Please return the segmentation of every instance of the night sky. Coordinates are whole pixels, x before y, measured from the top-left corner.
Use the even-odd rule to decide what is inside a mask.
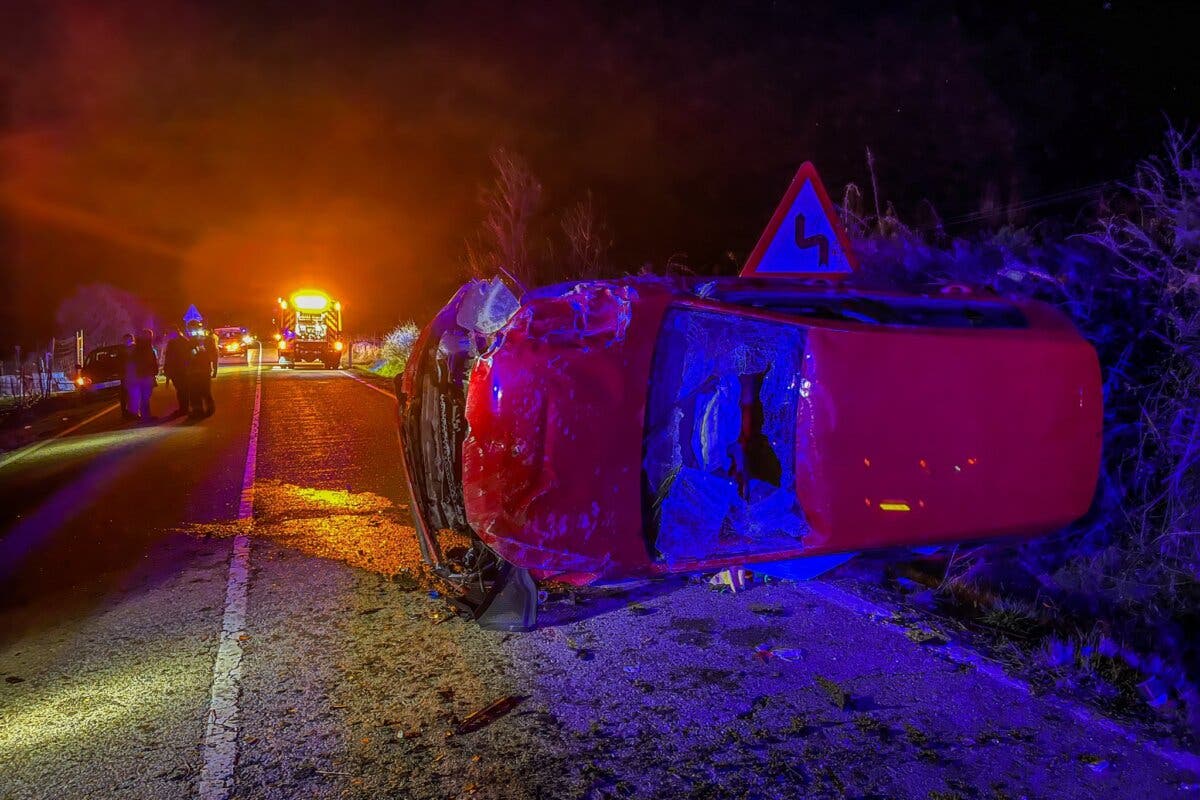
[[[488,151],[501,144],[524,154],[545,184],[547,208],[554,213],[592,190],[616,237],[614,261],[629,270],[679,254],[699,270],[725,269],[748,252],[799,162],[814,160],[836,198],[847,181],[866,185],[865,147],[876,155],[881,193],[908,217],[926,197],[950,220],[976,211],[989,183],[1007,203],[1129,176],[1134,161],[1155,151],[1166,122],[1200,122],[1199,4],[1158,5],[1135,2],[870,4],[698,3],[499,3],[184,2],[161,0],[114,3],[0,0],[0,347],[50,334],[56,304],[79,283],[102,281],[134,291],[165,317],[177,317],[191,301],[214,317],[260,319],[276,296],[303,284],[320,284],[343,299],[350,329],[379,331],[403,317],[424,317],[447,297],[458,278],[463,239],[479,225],[478,193],[488,176]],[[1039,208],[1037,214],[1075,215],[1079,203]]]

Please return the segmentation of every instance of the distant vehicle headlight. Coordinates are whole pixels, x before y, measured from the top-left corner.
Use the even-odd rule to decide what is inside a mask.
[[[334,344],[334,349],[339,352],[343,350],[344,346],[343,341],[336,341]]]
[[[242,336],[242,344],[249,344],[253,341],[252,336],[248,334]]]

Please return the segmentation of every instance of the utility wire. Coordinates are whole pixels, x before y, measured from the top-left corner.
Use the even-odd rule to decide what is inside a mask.
[[[1013,212],[1031,209],[1090,195],[1095,194],[1106,188],[1118,184],[1113,180],[1107,180],[1074,189],[1064,190],[1035,197],[1016,203],[990,210],[980,210],[955,217],[942,220],[941,225],[945,226],[973,222],[988,218],[996,214],[1008,214]]]

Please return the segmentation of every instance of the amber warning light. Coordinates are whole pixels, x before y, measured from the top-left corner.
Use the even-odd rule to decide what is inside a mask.
[[[330,298],[324,294],[312,293],[294,294],[291,299],[291,305],[297,309],[304,311],[325,311],[330,305]]]

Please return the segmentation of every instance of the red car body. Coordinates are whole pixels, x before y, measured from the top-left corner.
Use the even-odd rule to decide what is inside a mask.
[[[1093,499],[1100,460],[1102,393],[1096,353],[1061,314],[1041,302],[1016,302],[971,293],[913,296],[828,287],[794,280],[729,278],[705,282],[661,279],[579,283],[532,292],[500,330],[485,336],[456,324],[462,292],[423,334],[400,386],[405,461],[414,491],[413,507],[427,556],[436,551],[436,530],[449,526],[476,537],[506,561],[541,578],[584,584],[857,550],[1043,533],[1083,516]],[[461,345],[457,364],[444,343],[449,331]]]

